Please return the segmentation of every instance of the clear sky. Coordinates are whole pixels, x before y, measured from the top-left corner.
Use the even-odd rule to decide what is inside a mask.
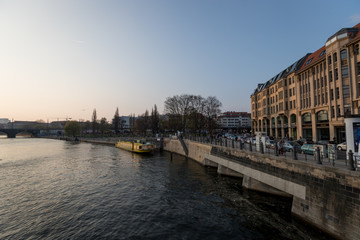
[[[92,110],[96,108],[98,118],[104,117],[111,120],[118,106],[120,115],[141,114],[156,104],[161,114],[166,97],[182,94],[191,94],[204,96],[216,96],[223,104],[223,111],[250,111],[250,95],[259,83],[265,82],[309,52],[313,52],[320,48],[332,34],[345,27],[351,27],[360,22],[360,0],[305,0],[301,1],[285,0],[217,0],[149,0],[107,1],[53,0],[35,1],[0,0],[0,118],[19,120],[52,120],[66,118],[91,120]]]

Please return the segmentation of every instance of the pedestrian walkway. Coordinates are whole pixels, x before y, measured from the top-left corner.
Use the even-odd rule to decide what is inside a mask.
[[[329,167],[341,169],[349,169],[350,167],[346,158],[346,153],[338,150],[338,158],[334,160],[331,160],[327,157],[321,156],[319,163],[315,156],[315,155],[296,153],[296,160],[293,152],[285,152],[282,154],[276,154],[274,149],[265,148],[263,154],[268,156],[286,159],[289,159],[304,162],[311,164],[317,164]],[[219,146],[238,149],[251,152],[260,152],[261,148],[255,144],[245,143],[228,139],[223,138],[219,139],[212,139],[208,137],[187,137],[188,140],[193,141],[200,142],[205,144],[209,144],[215,146]]]

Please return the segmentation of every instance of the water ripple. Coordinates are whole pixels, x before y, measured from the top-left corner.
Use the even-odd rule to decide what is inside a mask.
[[[323,239],[322,234],[293,222],[288,212],[277,213],[262,209],[259,205],[252,203],[251,198],[266,205],[268,197],[241,191],[241,180],[218,176],[215,170],[205,168],[194,162],[174,155],[171,161],[167,153],[150,156],[141,156],[103,145],[80,144],[42,139],[21,139],[17,140],[0,139],[0,146],[0,230],[0,239],[311,239]]]

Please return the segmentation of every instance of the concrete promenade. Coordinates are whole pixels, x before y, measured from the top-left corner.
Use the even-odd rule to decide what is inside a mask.
[[[229,148],[238,149],[249,152],[255,152],[262,153],[256,145],[257,144],[252,144],[251,149],[249,143],[244,143],[242,148],[239,142],[234,141],[227,139],[223,139],[220,141],[212,141],[207,138],[195,137],[190,138],[185,138],[192,141],[210,145],[211,146],[220,146]],[[324,166],[337,168],[342,169],[349,169],[348,163],[346,159],[346,151],[337,151],[338,158],[334,160],[330,160],[330,158],[321,156],[321,162]],[[294,152],[285,152],[281,154],[276,155],[275,150],[267,148],[264,151],[264,156],[270,156],[274,157],[281,159],[290,159],[294,160]],[[296,153],[297,161],[306,162],[313,164],[318,164],[315,155]],[[249,150],[252,149],[252,151]]]

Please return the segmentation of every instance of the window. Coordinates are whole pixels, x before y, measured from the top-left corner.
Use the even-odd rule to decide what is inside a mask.
[[[340,116],[340,105],[337,105],[337,116]]]
[[[335,113],[334,106],[331,106],[331,117],[334,118],[335,117]]]
[[[285,90],[285,98],[287,98],[288,97],[287,90]]]
[[[303,123],[311,123],[311,114],[309,113],[305,113],[302,117]]]
[[[287,81],[288,80],[284,79],[284,86],[287,86]]]
[[[293,102],[293,107],[296,108],[295,101],[294,99]]]
[[[350,107],[344,107],[344,115],[347,114],[351,114],[351,110]]]
[[[291,78],[287,79],[289,80],[289,86],[291,83]]]
[[[343,60],[347,59],[347,50],[345,49],[340,52],[340,56],[341,60]]]
[[[328,94],[329,93],[325,92],[325,103],[329,102],[328,101]]]
[[[330,91],[330,99],[333,100],[334,100],[334,92],[332,88]]]
[[[317,103],[317,96],[315,94],[314,100],[314,104],[316,107]]]
[[[347,78],[348,76],[348,66],[346,65],[344,66],[342,66],[341,69],[342,78]]]
[[[290,98],[292,96],[292,92],[290,88],[289,94]]]
[[[307,60],[306,65],[312,63],[310,62],[314,59],[313,58],[309,58],[311,59]]]
[[[359,44],[357,44],[356,46],[355,44],[355,47],[354,51],[355,55],[359,55]]]
[[[343,98],[349,98],[350,96],[350,90],[348,84],[347,86],[343,86]]]
[[[333,55],[334,64],[336,61],[337,63],[337,55],[336,51]]]
[[[357,75],[360,75],[360,62],[357,62]]]
[[[329,71],[329,81],[332,82],[333,80],[332,71]]]
[[[317,121],[320,122],[327,122],[329,120],[328,117],[328,111],[322,110],[323,111],[319,111],[316,115],[317,115]]]
[[[292,101],[290,101],[290,109],[292,109]]]
[[[328,56],[328,64],[329,66],[332,62],[331,61],[331,56]]]
[[[292,78],[292,83],[294,83],[294,75]]]
[[[335,69],[335,74],[334,72],[335,76],[335,80],[338,80],[338,69]]]
[[[326,50],[323,50],[320,55],[321,56],[323,56],[326,52]]]
[[[337,86],[336,91],[336,99],[339,99],[340,97],[339,88]]]
[[[293,87],[293,95],[295,95],[295,87]]]

